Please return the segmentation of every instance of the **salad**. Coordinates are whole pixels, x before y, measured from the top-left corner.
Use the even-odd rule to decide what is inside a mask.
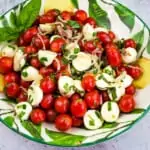
[[[40,124],[44,122],[54,123],[56,128],[61,131],[66,131],[72,127],[87,128],[85,129],[94,130],[103,127],[104,122],[112,123],[117,121],[121,113],[130,113],[135,109],[136,103],[134,96],[136,92],[136,89],[132,83],[142,76],[142,69],[136,63],[138,58],[136,49],[137,45],[133,39],[118,39],[115,33],[97,25],[95,20],[87,15],[87,13],[83,10],[77,10],[76,12],[60,11],[56,9],[51,9],[36,19],[33,25],[20,35],[17,41],[3,42],[0,43],[1,54],[0,55],[0,71],[4,76],[5,85],[4,92],[6,96],[16,102],[15,111],[16,116],[22,120],[30,120],[35,124]]]

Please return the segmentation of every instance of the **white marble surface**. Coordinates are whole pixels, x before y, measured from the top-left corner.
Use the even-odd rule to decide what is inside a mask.
[[[133,128],[127,132],[120,136],[116,138],[105,143],[100,144],[89,148],[73,148],[73,150],[82,150],[80,149],[87,150],[150,150],[150,112],[148,115]],[[64,150],[59,148],[42,145],[28,140],[22,137],[11,131],[2,124],[0,124],[0,150]],[[120,2],[125,4],[134,11],[150,26],[150,10],[149,8],[150,4],[150,0],[117,0]],[[4,12],[5,11],[15,5],[19,2],[23,1],[21,0],[0,0],[0,13]]]

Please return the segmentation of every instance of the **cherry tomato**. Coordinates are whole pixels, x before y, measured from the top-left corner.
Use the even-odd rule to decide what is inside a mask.
[[[136,42],[132,39],[128,39],[124,41],[124,44],[125,48],[131,47],[132,48],[136,48]]]
[[[84,99],[86,103],[89,108],[94,109],[99,108],[99,107],[102,103],[102,95],[96,90],[94,90],[90,92],[85,94],[85,98]]]
[[[47,13],[46,11],[46,15],[57,17],[60,13],[61,12],[57,9],[53,9],[49,10]]]
[[[61,113],[66,113],[68,111],[69,107],[69,102],[67,98],[63,96],[58,97],[55,101],[55,108],[56,112]]]
[[[30,60],[30,63],[33,67],[38,68],[42,67],[41,66],[41,64],[38,58],[34,57]]]
[[[57,71],[60,70],[65,69],[66,65],[65,63],[64,65],[64,63],[61,56],[58,56],[57,58],[57,62],[55,59],[52,64],[53,68]]]
[[[23,88],[28,89],[31,84],[31,82],[27,82],[27,81],[22,80],[21,79],[20,84]]]
[[[52,94],[47,94],[46,96],[45,94],[40,104],[40,106],[44,109],[48,109],[52,108],[54,102],[54,98],[53,98]]]
[[[70,76],[71,75],[68,69],[68,67],[64,68],[66,69],[63,69],[56,73],[56,79],[59,79],[60,76]]]
[[[46,36],[42,35],[37,35],[36,36],[35,35],[33,39],[32,43],[33,41],[33,46],[34,46],[38,49],[42,49],[46,48],[48,51],[50,47],[49,40]]]
[[[53,23],[55,21],[55,17],[51,15],[45,15],[41,16],[39,20],[40,24]]]
[[[120,53],[117,47],[113,44],[107,44],[106,48],[106,52],[108,63],[113,67],[117,67],[121,66],[122,62],[122,58]]]
[[[14,82],[17,83],[19,83],[20,79],[18,74],[15,72],[11,72],[9,73],[4,76],[4,80],[6,84]]]
[[[94,27],[96,27],[96,20],[93,18],[92,17],[88,17],[85,22],[86,25],[87,23]]]
[[[13,83],[9,83],[6,87],[6,93],[8,97],[16,98],[19,92],[19,85],[17,83],[11,82]]]
[[[72,17],[72,13],[68,11],[63,11],[61,14],[62,19],[68,21],[69,19],[70,21]]]
[[[88,75],[84,76],[81,82],[82,83],[82,87],[87,91],[89,92],[93,90],[95,87],[96,82],[94,76],[92,75]]]
[[[62,50],[62,48],[65,44],[65,40],[61,38],[56,38],[58,39],[55,39],[51,42],[50,47],[53,52],[60,53]]]
[[[126,94],[133,95],[135,94],[136,90],[137,89],[133,86],[135,85],[130,85],[130,86],[126,88]]]
[[[25,46],[24,53],[29,54],[33,54],[37,53],[38,49],[37,51],[36,47],[32,46],[27,46],[26,48]]]
[[[41,75],[45,77],[45,76],[49,76],[50,74],[55,72],[54,69],[53,69],[50,67],[44,67],[40,68],[40,71],[39,71]]]
[[[109,31],[108,34],[111,40],[114,40],[116,37],[117,36],[113,33],[115,32]]]
[[[56,117],[55,124],[56,128],[61,131],[65,131],[71,128],[72,126],[72,119],[69,115],[65,114],[60,114],[60,115]]]
[[[119,102],[119,107],[121,111],[121,112],[128,113],[132,112],[134,110],[135,106],[135,101],[132,95],[124,95]]]
[[[73,116],[72,119],[72,126],[74,127],[78,127],[82,126],[83,122],[83,120],[79,118],[77,118]]]
[[[88,41],[84,43],[84,50],[90,53],[91,53],[96,49],[96,45],[95,45],[94,41]]]
[[[19,47],[26,46],[29,44],[27,43],[26,43],[24,39],[24,35],[22,35],[18,38],[17,43],[17,44]]]
[[[119,76],[122,72],[126,71],[126,67],[125,66],[121,66],[117,68],[116,72],[116,76]]]
[[[39,124],[45,121],[46,119],[46,115],[44,111],[38,108],[37,108],[33,110],[32,111],[30,117],[31,121],[35,124]]]
[[[105,102],[110,100],[108,95],[107,91],[102,91],[102,100]]]
[[[77,100],[82,98],[81,97],[78,93],[76,93],[72,95],[70,99],[71,99],[71,101]]]
[[[24,92],[26,91],[21,89],[17,97],[17,102],[19,103],[20,102],[24,102],[28,100],[27,92]]]
[[[79,118],[83,117],[87,110],[87,107],[86,102],[81,99],[78,99],[71,102],[71,107],[70,107],[72,115],[78,118],[79,116]]]
[[[37,27],[32,27],[30,28],[26,31],[25,32],[23,36],[24,42],[27,43],[31,43],[32,39],[38,32],[38,31]]]
[[[112,42],[112,40],[109,35],[108,33],[104,32],[99,32],[97,33],[97,37],[103,44],[107,44]]]
[[[85,22],[87,18],[87,13],[83,10],[77,10],[75,13],[75,19],[78,21]]]
[[[56,84],[55,84],[54,80],[50,79],[52,78],[47,77],[43,79],[42,80],[40,84],[41,89],[42,89],[45,94],[53,93],[54,92],[56,88]]]
[[[13,59],[8,57],[3,57],[1,58],[0,59],[0,73],[6,74],[7,73],[11,72],[13,69]]]
[[[127,72],[132,78],[137,79],[138,79],[142,76],[143,72],[141,67],[137,65],[133,65],[135,66],[129,66],[126,68]]]
[[[53,109],[49,109],[51,110],[47,110],[46,114],[46,118],[48,122],[54,122],[56,118],[57,114]]]

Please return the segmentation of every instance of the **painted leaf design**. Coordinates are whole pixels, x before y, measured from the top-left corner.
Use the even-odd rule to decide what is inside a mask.
[[[71,0],[72,4],[76,7],[74,8],[79,8],[78,4],[78,0]]]
[[[118,123],[113,122],[115,123],[107,123],[105,122],[102,128],[113,128],[118,126]]]
[[[32,122],[28,121],[23,121],[22,124],[23,127],[34,137],[38,139],[42,139],[41,134],[40,136],[41,130],[41,125],[34,125]]]
[[[10,127],[12,127],[14,122],[14,117],[10,116],[9,116],[5,118],[4,118],[3,122],[9,126]]]
[[[146,110],[142,108],[137,108],[135,109],[130,113],[133,114],[139,114],[144,112]]]
[[[65,133],[56,132],[52,131],[50,131],[46,129],[46,132],[50,138],[51,138],[55,141],[50,142],[53,144],[59,145],[72,146],[80,145],[85,138],[84,136],[73,135]]]
[[[149,55],[150,53],[150,37],[149,39],[147,47],[147,51]]]
[[[135,34],[132,38],[136,41],[137,45],[137,48],[135,48],[139,51],[141,49],[144,39],[144,29],[142,29],[142,30]]]
[[[119,5],[115,5],[114,8],[117,13],[118,14],[120,19],[122,19],[120,20],[124,22],[123,23],[127,25],[130,30],[132,30],[134,26],[135,22],[135,15],[127,8],[123,6],[118,4]]]
[[[96,0],[91,0],[93,1],[89,0],[89,15],[94,18],[97,22],[98,25],[104,27],[108,29],[110,29],[110,22],[107,16],[107,13],[97,4]]]

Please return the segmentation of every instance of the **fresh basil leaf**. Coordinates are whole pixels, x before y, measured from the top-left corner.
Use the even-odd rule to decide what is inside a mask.
[[[25,71],[20,74],[24,77],[27,77],[28,75],[29,74]]]
[[[139,114],[144,112],[146,110],[142,108],[137,108],[135,109],[130,113],[133,114]]]
[[[115,10],[119,16],[122,22],[127,25],[130,30],[132,30],[134,26],[135,22],[135,15],[127,8],[119,4],[114,6]]]
[[[150,54],[150,37],[147,45],[147,50],[148,54]]]
[[[15,27],[16,27],[16,25],[17,17],[15,12],[11,12],[10,14],[10,18],[9,18],[12,26]]]
[[[89,0],[89,15],[95,19],[98,25],[104,27],[108,29],[110,29],[110,22],[108,18],[107,14],[98,4],[96,0],[91,0],[93,1]]]
[[[69,26],[70,25],[72,28],[76,29],[79,29],[81,27],[79,23],[76,21],[70,20],[67,22]]]
[[[12,116],[8,116],[2,120],[10,127],[12,127],[14,122],[14,117]]]
[[[115,123],[105,123],[107,122],[104,123],[102,128],[113,128],[119,125],[117,124],[119,123],[113,122]]]
[[[112,109],[112,103],[110,102],[108,102],[108,111],[111,111]]]
[[[41,6],[41,0],[29,0],[31,1],[27,1],[27,3],[25,3],[24,7],[21,9],[17,18],[17,26],[21,26],[25,28],[23,29],[26,29],[30,27],[34,22],[39,14]]]
[[[76,7],[74,8],[79,8],[78,1],[79,0],[71,0],[72,4]]]

